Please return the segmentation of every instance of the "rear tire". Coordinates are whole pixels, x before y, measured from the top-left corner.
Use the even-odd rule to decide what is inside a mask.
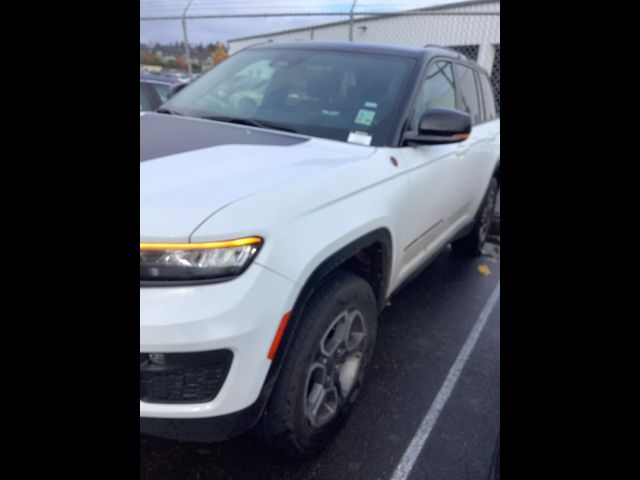
[[[475,257],[482,255],[483,247],[488,237],[494,213],[499,186],[497,179],[494,176],[491,180],[482,203],[477,214],[471,231],[464,237],[452,242],[452,247],[455,252],[462,255]]]
[[[371,286],[362,278],[349,272],[337,271],[327,278],[304,306],[278,379],[261,420],[260,430],[269,444],[289,457],[298,458],[309,457],[324,448],[338,431],[349,413],[361,388],[365,369],[371,357],[376,338],[377,322],[377,302]]]

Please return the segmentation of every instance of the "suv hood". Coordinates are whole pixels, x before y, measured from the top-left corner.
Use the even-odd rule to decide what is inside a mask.
[[[375,148],[219,122],[152,113],[140,116],[140,239],[146,241],[188,241],[191,234],[200,224],[218,211],[239,200],[293,181],[343,165],[347,162],[361,160],[373,154]]]

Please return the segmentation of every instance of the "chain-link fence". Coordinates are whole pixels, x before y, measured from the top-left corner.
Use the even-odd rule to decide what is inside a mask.
[[[491,81],[495,92],[498,112],[499,114],[500,108],[500,44],[494,44],[495,53],[495,57],[491,71]]]
[[[500,105],[500,2],[493,0],[474,1],[402,0],[392,2],[383,0],[346,0],[339,6],[337,2],[318,4],[318,0],[279,1],[241,0],[228,1],[196,0],[141,0],[140,7],[141,20],[145,25],[163,23],[166,28],[181,29],[189,73],[191,74],[190,42],[198,32],[208,32],[211,38],[222,39],[231,54],[252,45],[267,42],[300,41],[349,41],[381,43],[419,47],[429,44],[448,46],[462,53],[482,66],[490,75],[496,94],[498,110]],[[424,4],[432,5],[420,8]]]

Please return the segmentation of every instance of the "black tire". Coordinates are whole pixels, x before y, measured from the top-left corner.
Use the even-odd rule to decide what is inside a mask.
[[[261,420],[260,431],[271,446],[292,458],[306,458],[318,452],[328,444],[344,422],[361,388],[364,372],[371,357],[375,342],[377,326],[377,305],[375,296],[370,284],[357,275],[343,271],[337,271],[327,277],[305,305],[293,336],[288,353],[264,414]],[[347,340],[343,345],[349,344],[353,330],[362,325],[363,336],[357,340],[358,349],[356,361],[346,347],[344,357],[351,358],[359,366],[351,369],[346,382],[349,386],[343,398],[338,397],[336,413],[323,416],[311,414],[309,405],[312,392],[316,385],[314,374],[321,378],[323,369],[328,379],[328,371],[339,372],[348,361],[339,366],[339,360],[324,367],[318,362],[331,359],[322,355],[323,346],[336,344],[335,338],[342,337],[337,330],[345,313],[348,318],[344,322],[355,327],[345,327]],[[342,392],[341,373],[333,373],[338,376],[335,392]],[[319,419],[328,422],[321,425],[311,425]],[[334,335],[329,329],[336,324]]]
[[[476,257],[482,254],[483,247],[488,237],[495,208],[499,185],[497,180],[494,176],[490,182],[479,210],[476,215],[472,229],[467,235],[453,242],[452,247],[455,252],[465,256],[469,256]]]

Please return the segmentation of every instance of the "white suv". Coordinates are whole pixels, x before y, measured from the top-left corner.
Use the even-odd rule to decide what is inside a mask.
[[[404,48],[367,44],[314,42],[260,45],[237,53],[174,96],[157,111],[140,116],[140,432],[172,438],[208,441],[228,438],[255,427],[274,447],[297,458],[315,453],[331,439],[354,403],[375,345],[377,318],[391,294],[447,245],[464,254],[479,255],[488,232],[500,180],[500,123],[487,73],[460,54],[442,47]],[[245,88],[246,100],[226,96],[230,78],[254,77],[257,93]]]

